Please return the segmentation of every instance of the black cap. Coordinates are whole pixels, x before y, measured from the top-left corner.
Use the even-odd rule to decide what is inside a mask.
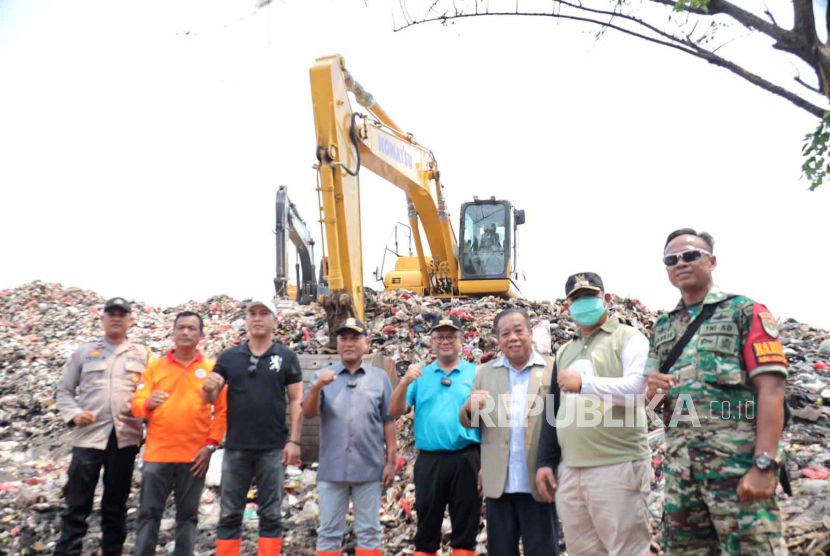
[[[460,331],[462,330],[462,326],[461,322],[459,318],[454,316],[442,316],[435,318],[434,322],[430,329],[430,333],[434,331],[439,328],[451,328]]]
[[[116,298],[112,298],[105,302],[104,311],[105,312],[109,311],[110,309],[119,308],[123,310],[127,313],[131,313],[131,305],[125,298],[117,297]]]
[[[574,293],[579,290],[585,289],[597,292],[605,291],[602,280],[598,274],[588,272],[572,275],[567,279],[566,286],[566,297],[570,297]]]
[[[335,332],[336,335],[345,330],[351,330],[360,334],[366,335],[366,328],[364,324],[358,319],[354,318],[347,318],[340,323]]]

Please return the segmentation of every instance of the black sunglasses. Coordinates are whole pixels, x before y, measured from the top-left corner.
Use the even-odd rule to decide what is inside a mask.
[[[249,360],[249,364],[248,368],[249,376],[253,376],[259,362],[259,358],[257,357],[251,356]]]
[[[691,263],[700,259],[703,254],[711,257],[711,253],[700,249],[689,249],[682,252],[664,256],[663,259],[664,265],[668,267],[672,267],[678,264],[681,258],[685,263]]]

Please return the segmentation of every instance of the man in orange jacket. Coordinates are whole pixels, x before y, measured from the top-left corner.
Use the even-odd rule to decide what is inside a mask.
[[[163,357],[155,360],[145,370],[132,401],[132,411],[135,416],[149,420],[144,455],[142,490],[134,556],[151,556],[155,554],[161,519],[172,488],[175,492],[176,516],[175,556],[193,556],[197,525],[199,503],[212,453],[225,436],[227,401],[226,395],[223,391],[212,404],[204,403],[201,393],[203,384],[214,367],[214,360],[205,358],[197,347],[203,336],[203,322],[198,314],[186,310],[175,317],[173,331],[174,348]]]

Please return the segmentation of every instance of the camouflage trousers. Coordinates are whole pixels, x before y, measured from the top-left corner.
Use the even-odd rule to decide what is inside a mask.
[[[664,466],[666,481],[665,512],[663,526],[663,546],[666,556],[679,555],[687,556],[746,555],[788,555],[784,540],[779,510],[775,499],[752,503],[739,501],[737,490],[740,476],[724,476],[714,479],[686,479],[689,474],[671,470],[668,465]]]

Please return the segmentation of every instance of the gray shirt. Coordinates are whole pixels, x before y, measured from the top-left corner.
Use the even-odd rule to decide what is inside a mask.
[[[114,347],[102,338],[79,347],[63,368],[61,379],[57,389],[58,408],[64,421],[71,427],[75,428],[71,446],[105,450],[111,433],[115,430],[119,448],[140,445],[143,434],[142,420],[132,416],[130,402],[151,355],[145,346],[133,343],[127,339]],[[95,422],[83,427],[74,427],[73,419],[84,411],[90,411],[96,416]]]
[[[388,407],[392,392],[391,382],[383,369],[369,365],[363,365],[352,374],[340,363],[331,368],[336,374],[335,380],[320,391],[320,450],[318,479],[323,481],[361,483],[380,481],[386,461],[384,424],[395,419],[389,416]],[[315,380],[323,370],[318,370],[315,374]]]

